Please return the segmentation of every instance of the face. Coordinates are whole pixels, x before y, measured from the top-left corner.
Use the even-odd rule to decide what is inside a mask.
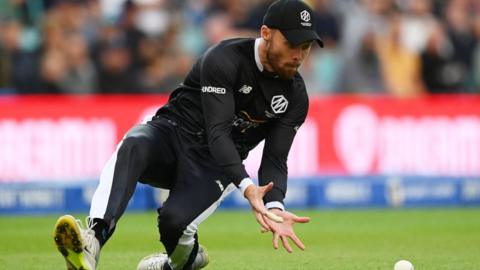
[[[294,46],[290,44],[279,30],[271,29],[265,29],[270,33],[266,33],[263,36],[266,42],[266,59],[270,68],[282,78],[285,79],[289,79],[293,77],[302,63],[309,53],[312,43],[312,41],[307,42]]]

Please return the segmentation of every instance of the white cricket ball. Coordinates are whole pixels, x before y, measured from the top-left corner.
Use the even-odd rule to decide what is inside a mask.
[[[414,270],[414,267],[412,263],[406,260],[401,260],[394,264],[394,270]]]

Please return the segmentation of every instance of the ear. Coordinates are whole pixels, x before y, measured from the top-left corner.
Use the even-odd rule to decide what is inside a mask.
[[[270,40],[272,35],[272,31],[268,26],[264,25],[262,25],[260,32],[261,32],[261,36],[265,41],[269,41]]]

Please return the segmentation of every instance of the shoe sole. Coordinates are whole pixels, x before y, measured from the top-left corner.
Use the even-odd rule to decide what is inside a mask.
[[[83,251],[83,244],[80,235],[80,230],[78,226],[74,217],[69,215],[66,215],[59,218],[55,224],[54,235],[54,240],[58,250],[66,260],[68,270],[94,270],[89,268],[85,262]]]

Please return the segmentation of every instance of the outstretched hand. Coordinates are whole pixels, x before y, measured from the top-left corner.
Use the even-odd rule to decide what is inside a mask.
[[[273,235],[273,247],[278,250],[279,246],[278,241],[281,240],[283,246],[289,253],[294,252],[287,239],[291,239],[294,244],[302,250],[306,249],[304,245],[296,235],[293,226],[296,223],[308,223],[311,219],[308,217],[299,217],[292,213],[278,209],[273,209],[269,211],[284,220],[281,222],[276,222],[267,216],[268,211],[264,205],[263,198],[267,192],[273,188],[273,184],[271,181],[268,185],[262,186],[251,185],[246,188],[244,194],[245,198],[249,201],[256,219],[262,228],[261,227],[262,232],[272,231]]]
[[[271,181],[268,185],[262,186],[251,185],[246,188],[244,193],[244,197],[248,200],[252,208],[252,210],[258,223],[259,223],[264,231],[270,231],[271,229],[270,225],[264,221],[269,218],[267,218],[267,210],[263,202],[263,198],[267,192],[271,190],[273,186],[273,184]]]
[[[264,223],[268,224],[268,229],[262,226],[262,232],[272,231],[273,235],[273,247],[278,250],[279,246],[278,241],[281,240],[283,246],[289,253],[294,252],[288,241],[290,238],[296,246],[302,250],[306,249],[304,245],[301,241],[296,235],[293,226],[296,223],[308,223],[311,219],[308,217],[299,217],[294,214],[287,211],[283,211],[278,209],[269,210],[284,219],[282,223],[277,223],[272,221],[267,218],[263,218]]]

